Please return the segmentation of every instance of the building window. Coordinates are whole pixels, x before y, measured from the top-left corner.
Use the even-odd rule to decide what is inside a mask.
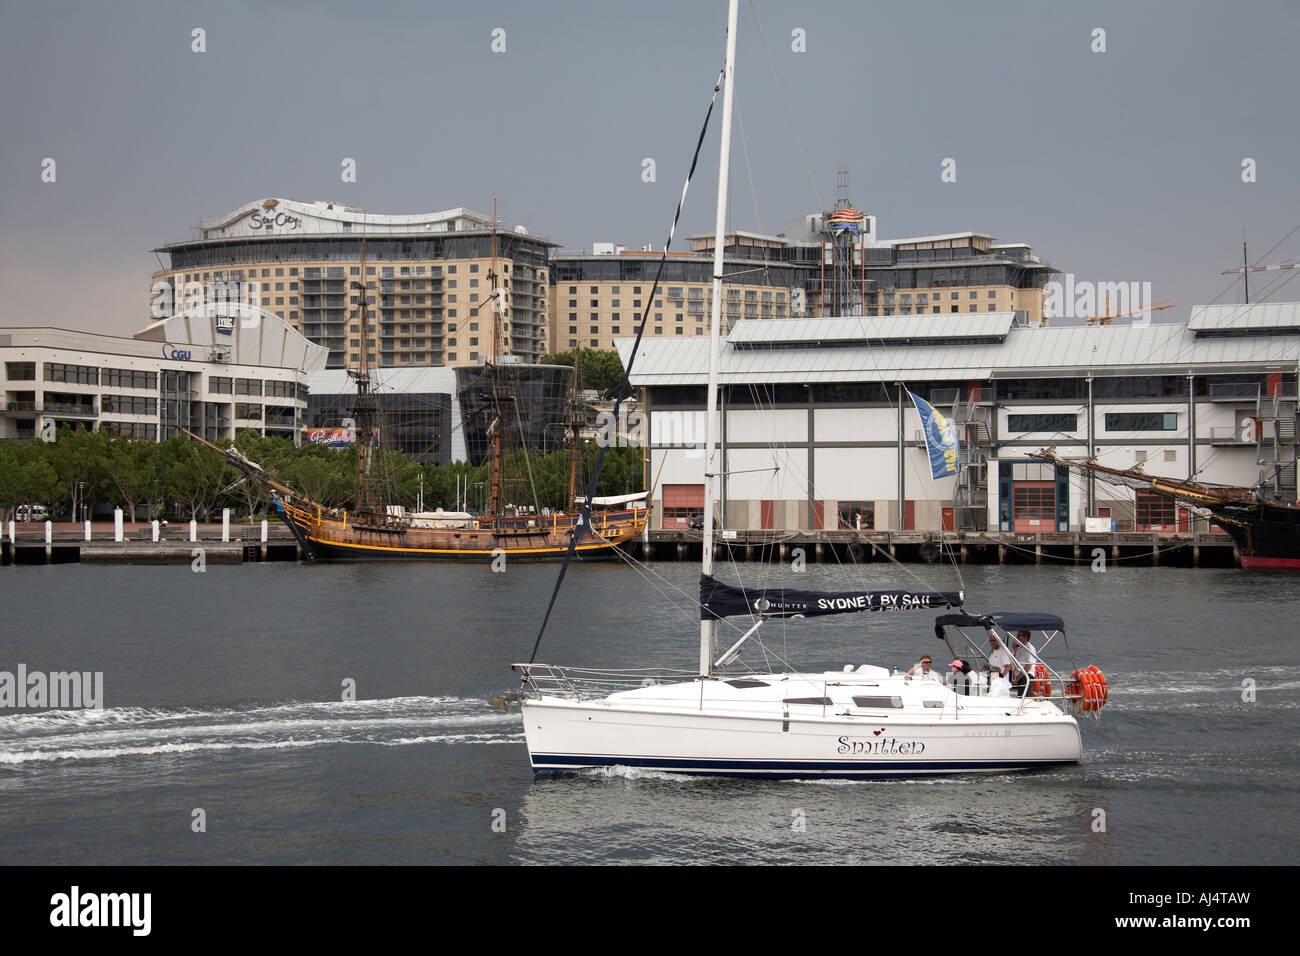
[[[36,362],[10,362],[6,364],[6,376],[9,381],[36,381]]]
[[[44,380],[72,384],[99,385],[99,370],[95,367],[57,363],[44,363]]]
[[[843,530],[874,530],[874,501],[839,501],[838,506],[838,529]]]
[[[1008,431],[1015,433],[1042,432],[1052,433],[1063,432],[1073,432],[1077,430],[1077,414],[1010,414],[1008,418]]]
[[[1105,415],[1105,426],[1107,431],[1125,432],[1130,431],[1176,431],[1178,427],[1177,413],[1109,413]]]

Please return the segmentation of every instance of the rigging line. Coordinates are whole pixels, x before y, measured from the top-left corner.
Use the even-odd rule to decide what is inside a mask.
[[[750,4],[759,36],[772,74],[777,87],[778,97],[781,103],[784,114],[810,183],[819,210],[826,208],[822,202],[802,146],[795,128],[780,80],[776,70],[772,56],[766,42],[754,3],[750,0]]]
[[[763,234],[755,185],[752,172],[743,125],[743,120],[739,100],[733,89],[733,97],[742,145],[742,151],[744,156],[747,175],[750,187],[751,195],[754,206],[755,222],[758,233]],[[751,272],[760,270],[747,270]]]
[[[668,235],[655,277],[625,368],[613,409],[613,420],[618,422],[622,404],[630,387],[630,374],[640,347],[672,242],[695,170],[718,94],[726,77],[727,65],[724,61],[714,88]],[[533,663],[564,579],[575,552],[580,529],[591,525],[590,511],[600,473],[609,447],[608,443],[602,443],[588,486],[586,497],[580,513],[580,521],[575,523],[565,555],[529,660]]]
[[[690,610],[683,606],[681,609],[689,619],[699,621],[693,615],[705,606],[699,602],[698,591],[693,595],[656,571],[648,564],[639,560],[621,547],[615,546],[613,549],[623,561],[635,570],[661,594],[667,596],[669,591],[674,591],[685,601],[690,603]],[[738,633],[742,633],[744,628],[727,618],[718,618],[719,625],[729,627]],[[655,586],[655,581],[662,582],[663,587]]]
[[[1166,362],[1161,363],[1161,367],[1176,367],[1181,364],[1177,360],[1196,346],[1195,340],[1177,352]],[[1278,248],[1300,229],[1299,223],[1280,240],[1256,260],[1256,265],[1268,257]],[[1217,304],[1219,300],[1236,286],[1238,280],[1233,279],[1207,305]],[[1241,303],[1237,307],[1236,313],[1229,318],[1242,314],[1250,307],[1251,303]],[[1143,363],[1154,351],[1148,351],[1146,355],[1135,360]],[[1293,274],[1288,279],[1295,278]]]
[[[523,456],[533,500],[535,520],[540,523],[542,518],[541,506],[537,495],[537,491],[531,466],[530,456],[527,451],[519,399],[516,397],[515,403],[516,414],[521,436],[521,440],[524,444]]]

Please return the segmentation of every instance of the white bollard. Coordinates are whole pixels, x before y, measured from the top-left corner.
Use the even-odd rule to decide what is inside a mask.
[[[156,543],[159,541],[159,521],[155,519],[151,522],[152,536],[152,541]]]
[[[52,544],[52,521],[48,520],[44,523],[45,529],[45,542],[47,545]]]
[[[89,543],[92,539],[91,522],[88,520],[84,522],[84,540]]]
[[[123,512],[121,508],[115,508],[114,513],[114,538],[115,542],[122,542],[124,539]]]
[[[268,523],[266,519],[261,520],[261,535],[260,539],[262,544],[266,544],[268,539]]]
[[[222,515],[222,541],[227,543],[230,539],[229,536],[230,508],[223,508]]]
[[[192,543],[198,541],[197,534],[197,520],[192,519],[189,525],[189,532],[190,536],[189,539]]]

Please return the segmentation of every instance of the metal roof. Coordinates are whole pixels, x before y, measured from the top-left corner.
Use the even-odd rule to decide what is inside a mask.
[[[926,321],[918,323],[916,315],[873,317],[800,318],[776,320],[743,320],[736,323],[729,337],[731,343],[850,341],[867,345],[895,340],[940,339],[1005,336],[1014,323],[1014,312],[958,314],[934,317],[924,316]]]
[[[1195,306],[1191,311],[1188,326],[1193,332],[1245,332],[1253,330],[1290,329],[1300,331],[1300,302],[1268,302],[1259,304],[1211,305]]]
[[[1188,325],[1168,323],[1141,326],[1011,327],[1003,343],[911,345],[880,348],[868,338],[853,346],[734,349],[730,341],[756,341],[755,336],[784,334],[779,330],[756,330],[753,325],[778,326],[812,321],[863,322],[856,318],[848,320],[744,320],[736,324],[728,341],[723,343],[720,371],[723,384],[833,382],[986,380],[996,378],[1139,375],[1258,371],[1269,364],[1288,371],[1300,363],[1300,334],[1198,338]],[[707,382],[708,341],[706,337],[676,339],[650,338],[643,340],[632,375],[633,386],[701,385]],[[929,316],[900,316],[891,318],[915,322],[912,339],[935,320]],[[621,338],[614,343],[625,364],[633,340]]]

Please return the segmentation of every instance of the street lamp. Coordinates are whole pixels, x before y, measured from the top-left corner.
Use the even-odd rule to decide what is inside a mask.
[[[76,482],[76,499],[74,503],[74,512],[72,517],[74,521],[82,520],[82,514],[84,510],[83,498],[83,494],[82,490],[87,482],[81,481]]]

